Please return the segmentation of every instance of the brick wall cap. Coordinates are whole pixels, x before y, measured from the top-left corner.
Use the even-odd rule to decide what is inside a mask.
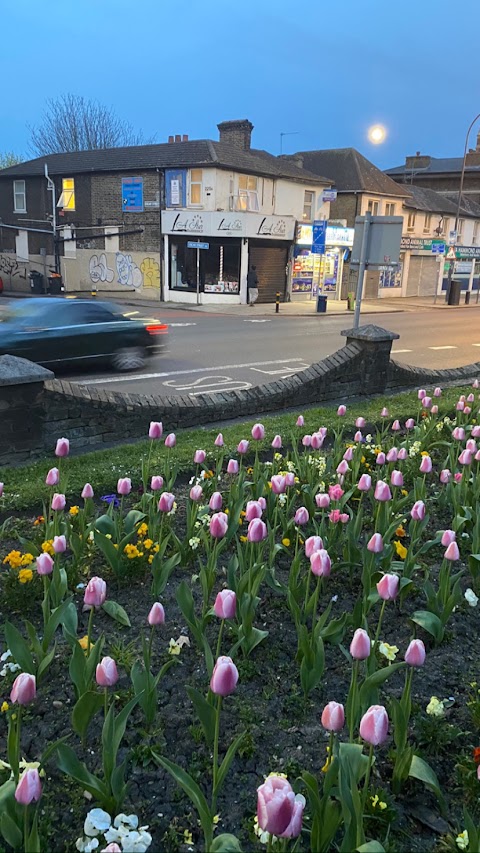
[[[10,355],[0,356],[0,387],[25,384],[40,383],[49,380],[54,379],[54,373],[43,367],[26,359]]]
[[[391,341],[399,339],[400,335],[373,324],[368,324],[355,329],[350,329],[341,331],[341,335],[346,337],[350,340],[357,340],[373,342],[380,342]]]

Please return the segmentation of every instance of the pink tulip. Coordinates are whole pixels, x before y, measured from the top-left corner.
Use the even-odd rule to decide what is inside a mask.
[[[261,518],[263,513],[262,508],[258,501],[253,500],[247,502],[245,513],[245,519],[249,522],[256,518]]]
[[[373,553],[380,553],[383,551],[384,547],[383,539],[381,534],[377,532],[373,534],[366,546],[369,551]]]
[[[89,581],[85,589],[84,596],[84,605],[91,607],[101,607],[105,601],[107,588],[104,580],[98,577],[92,577]]]
[[[59,469],[55,467],[48,471],[45,482],[47,486],[53,486],[58,485],[59,481]]]
[[[431,408],[431,414],[433,415],[437,415],[438,413],[438,405],[433,405]]]
[[[398,457],[398,452],[397,448],[393,447],[388,451],[388,452],[386,456],[386,461],[390,463],[395,462],[397,461]]]
[[[258,518],[254,518],[249,524],[247,530],[247,537],[248,541],[255,543],[260,542],[267,538],[268,532],[265,523]]]
[[[288,828],[293,817],[295,804],[295,796],[290,784],[286,779],[276,776],[269,776],[266,780],[257,790],[257,818],[260,829],[278,837]]]
[[[316,504],[318,508],[323,509],[328,508],[330,504],[330,500],[331,500],[329,495],[325,493],[318,493],[315,497]]]
[[[432,399],[430,397],[426,396],[422,399],[422,407],[426,409],[430,408],[432,403]]]
[[[50,555],[44,552],[39,555],[36,559],[36,563],[37,573],[43,576],[51,574],[53,571],[54,566],[54,562]]]
[[[410,514],[413,520],[418,521],[422,521],[425,517],[426,512],[426,508],[424,502],[418,499],[413,506]]]
[[[293,472],[287,472],[285,475],[285,483],[287,488],[291,487],[295,485],[295,476]]]
[[[399,420],[397,419],[392,423],[392,427],[391,428],[393,432],[401,430],[401,426]]]
[[[424,474],[431,473],[433,465],[432,466],[432,461],[430,456],[423,456],[421,461],[420,468],[419,467],[420,472]]]
[[[380,502],[385,502],[391,500],[392,496],[388,484],[381,480],[378,480],[376,484],[374,495],[375,499]]]
[[[216,512],[222,509],[223,501],[221,493],[217,491],[213,493],[210,499],[209,503],[209,507],[212,511]]]
[[[465,408],[465,402],[461,400],[459,400],[456,405],[456,410],[459,411],[463,411]]]
[[[228,516],[223,512],[218,512],[213,514],[211,518],[209,527],[212,537],[218,539],[222,538],[226,535],[228,527]]]
[[[160,475],[153,475],[151,479],[151,490],[154,491],[159,491],[163,488],[164,482],[163,477]]]
[[[169,433],[171,434],[168,434],[165,440],[165,446],[168,448],[174,448],[176,445],[176,435],[173,433]]]
[[[405,428],[408,430],[410,430],[414,428],[415,424],[415,422],[413,418],[409,418],[405,423]]]
[[[329,496],[331,500],[338,501],[343,497],[344,491],[339,484],[329,485]]]
[[[348,513],[340,513],[340,517],[339,519],[342,524],[347,524],[350,519],[350,517]]]
[[[17,784],[14,795],[16,802],[23,806],[27,806],[34,802],[38,802],[42,794],[42,788],[39,771],[35,768],[33,769],[25,769],[22,773]]]
[[[130,493],[132,488],[131,479],[127,477],[128,478],[120,478],[117,483],[117,491],[121,496],[125,496]]]
[[[224,445],[223,433],[219,433],[216,438],[214,442],[214,445],[217,447],[223,447]]]
[[[386,461],[386,457],[385,453],[381,451],[376,456],[376,465],[379,466],[384,465]]]
[[[148,437],[153,440],[162,438],[163,433],[163,426],[162,422],[150,422]]]
[[[480,461],[480,448],[476,453],[474,459],[475,457],[475,461]]]
[[[455,427],[452,432],[452,438],[458,441],[464,441],[465,439],[465,429],[462,427]]]
[[[302,444],[304,447],[308,447],[311,446],[312,442],[312,436],[307,434],[308,435],[304,435],[302,439]]]
[[[477,446],[476,441],[472,438],[471,438],[467,440],[466,445],[466,449],[474,453],[477,451]]]
[[[473,459],[473,455],[472,451],[465,449],[460,454],[458,460],[459,464],[467,466],[472,464]]]
[[[87,499],[92,499],[94,496],[94,491],[90,483],[86,483],[83,488],[81,495],[82,499],[86,500]]]
[[[312,553],[310,560],[311,570],[314,575],[318,577],[329,577],[331,570],[331,560],[327,551],[322,548]]]
[[[205,451],[201,449],[197,449],[195,452],[194,457],[194,463],[197,464],[203,464],[205,461],[206,457],[206,453]]]
[[[10,702],[22,705],[29,705],[36,697],[36,680],[34,675],[27,673],[21,673],[16,678],[13,683],[10,695]]]
[[[357,485],[357,489],[360,491],[370,491],[372,484],[371,476],[365,473],[361,475],[361,476]]]
[[[465,402],[466,398],[466,396],[465,395],[461,395],[459,398],[460,403],[461,402]]]
[[[257,501],[260,505],[262,509],[262,512],[265,512],[267,505],[266,499],[262,496],[260,496],[257,500]]]
[[[271,481],[271,486],[273,494],[283,494],[286,490],[286,485],[285,476],[278,474],[272,476]]]
[[[325,707],[322,712],[321,719],[321,724],[327,731],[334,732],[338,732],[343,728],[345,720],[345,714],[343,705],[334,701],[330,701]]]
[[[368,634],[364,629],[358,628],[354,633],[350,646],[350,653],[353,659],[358,660],[364,660],[369,657],[371,650],[371,642]]]
[[[398,575],[392,574],[384,574],[380,581],[376,585],[377,591],[380,597],[385,601],[394,600],[398,596],[399,588],[399,579]]]
[[[404,483],[403,473],[397,470],[393,470],[391,474],[391,485],[395,487],[403,487]]]
[[[52,498],[51,506],[53,511],[62,511],[65,507],[66,503],[66,499],[64,494],[55,493]]]
[[[227,473],[231,475],[235,475],[238,474],[239,470],[239,464],[237,460],[231,459],[230,459],[227,466]]]
[[[434,390],[433,395],[435,398],[440,397],[442,393],[442,389],[440,387],[436,387]]]
[[[470,393],[467,397],[467,402],[472,403],[475,401],[475,395],[472,393]]]
[[[55,455],[60,458],[65,457],[69,455],[69,440],[65,438],[58,439],[56,444]]]
[[[236,595],[234,591],[228,589],[224,589],[217,594],[214,605],[214,611],[216,616],[221,619],[234,619],[236,612]]]
[[[347,407],[344,405],[343,404],[339,406],[337,410],[337,415],[340,417],[342,417],[346,415]]]
[[[275,436],[271,444],[272,448],[276,450],[280,450],[282,447],[282,440],[280,435],[275,435]]]
[[[341,521],[341,516],[342,514],[339,509],[333,509],[329,514],[329,519],[331,523],[340,523]]]
[[[472,382],[472,386],[474,389],[478,389],[480,384],[478,379],[476,379]]]
[[[419,639],[415,639],[410,642],[405,654],[404,659],[407,664],[413,667],[422,667],[425,661],[426,653],[424,643]]]
[[[301,794],[297,794],[294,801],[292,817],[286,829],[280,834],[279,838],[296,838],[301,834],[302,828],[303,813],[306,803],[305,797]]]
[[[426,390],[424,389],[419,389],[417,393],[418,400],[422,401],[421,400],[426,396]]]
[[[118,680],[118,673],[116,663],[111,657],[106,656],[102,658],[101,662],[96,666],[96,681],[99,686],[104,687],[110,687],[115,685]]]
[[[363,441],[363,435],[361,431],[359,430],[355,433],[354,437],[354,441],[357,443],[362,443]]]
[[[374,746],[382,744],[387,738],[388,734],[389,722],[386,710],[382,705],[372,705],[367,711],[361,719],[359,732],[363,740]]]
[[[456,534],[453,530],[447,529],[443,533],[441,539],[441,544],[446,547],[456,540]]]
[[[256,423],[252,428],[251,433],[253,440],[258,441],[262,441],[265,437],[265,427],[260,423]]]
[[[54,536],[53,543],[53,549],[55,553],[64,553],[67,548],[67,544],[65,535],[61,535],[59,536]]]
[[[349,470],[348,462],[344,459],[342,459],[338,465],[336,469],[336,473],[342,476],[345,476],[350,469]]]
[[[480,426],[479,424],[472,426],[471,434],[472,438],[479,438],[480,436]]]
[[[456,561],[460,559],[460,555],[458,546],[456,541],[452,541],[448,546],[444,554],[444,559],[451,561]]]
[[[362,429],[366,426],[366,422],[365,418],[361,417],[358,417],[355,422],[355,426],[360,429]]]
[[[440,473],[439,479],[442,484],[446,484],[449,483],[452,475],[449,469],[443,469]]]
[[[210,689],[214,694],[226,697],[234,692],[238,681],[238,670],[230,657],[226,656],[220,656],[215,663],[210,682]]]
[[[244,455],[248,452],[249,446],[249,441],[245,439],[244,439],[239,442],[239,443],[237,447],[237,451],[240,455]]]
[[[309,559],[315,551],[323,549],[323,541],[321,537],[317,535],[315,535],[307,538],[305,542],[305,556]]]
[[[407,459],[408,455],[407,449],[403,447],[398,450],[397,459],[399,461],[404,461]]]
[[[389,412],[387,408],[385,407],[383,408],[382,409],[380,415],[383,418],[388,418],[389,416]]]
[[[100,853],[122,853],[122,850],[119,845],[115,842],[112,842],[107,845],[107,847],[103,848]]]
[[[304,416],[303,415],[299,415],[297,418],[296,425],[298,427],[303,427],[305,422],[304,420]]]
[[[155,626],[160,624],[164,624],[165,620],[165,613],[163,605],[159,602],[155,602],[152,606],[149,612],[147,619],[150,626]]]
[[[175,497],[172,493],[166,492],[161,493],[158,505],[158,508],[160,512],[168,513],[172,511],[175,500]]]
[[[323,436],[318,432],[312,434],[311,439],[311,446],[314,450],[318,450],[322,448],[324,441],[324,436]]]
[[[457,471],[454,475],[454,481],[455,483],[459,483],[461,482],[463,477],[462,473],[458,472]]]
[[[191,489],[189,495],[192,502],[198,502],[202,499],[203,495],[203,491],[202,486],[198,485],[194,485]]]

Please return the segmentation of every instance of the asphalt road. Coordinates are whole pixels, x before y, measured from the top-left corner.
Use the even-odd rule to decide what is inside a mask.
[[[297,317],[265,316],[253,311],[245,317],[169,309],[160,316],[170,325],[166,351],[162,355],[149,360],[144,370],[135,373],[119,374],[102,370],[95,373],[72,373],[65,377],[86,385],[95,385],[113,390],[159,395],[190,394],[195,395],[207,391],[242,389],[287,376],[308,366],[343,346],[346,339],[339,334],[351,321],[351,316],[326,316],[318,315]],[[392,354],[398,361],[414,365],[435,368],[455,367],[480,360],[480,308],[472,307],[453,311],[433,309],[395,313],[362,315],[362,323],[372,322],[399,333],[401,338],[393,343]],[[159,316],[158,310],[141,308],[139,314],[146,317]]]

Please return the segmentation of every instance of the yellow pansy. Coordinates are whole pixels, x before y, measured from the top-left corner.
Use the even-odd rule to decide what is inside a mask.
[[[148,525],[145,523],[143,523],[138,527],[137,532],[137,536],[140,537],[144,537],[148,532]]]
[[[398,647],[394,645],[391,645],[385,642],[381,642],[379,645],[379,652],[384,656],[390,661],[394,661],[399,651]]]
[[[398,537],[401,538],[402,538],[406,536],[406,532],[404,527],[402,526],[404,525],[399,525],[396,530],[395,532]]]
[[[69,509],[69,513],[71,516],[75,516],[78,515],[79,511],[79,506],[75,505]]]
[[[192,834],[189,830],[185,829],[183,835],[183,839],[185,844],[190,846],[193,842],[193,838]]]
[[[47,540],[43,542],[41,546],[42,552],[47,553],[51,556],[53,556],[54,555],[53,540]]]
[[[241,542],[247,542],[248,540],[247,536],[242,535],[239,537]]]
[[[78,642],[81,648],[86,652],[87,652],[88,646],[88,636],[86,635],[81,638],[78,639]],[[90,640],[90,652],[92,651],[94,647],[94,643]]]
[[[143,543],[143,545],[146,550],[150,550],[152,548],[153,544],[153,540],[149,539],[145,539]]]
[[[18,575],[18,579],[20,583],[25,584],[32,581],[33,577],[33,573],[32,569],[24,568],[20,570]]]
[[[9,704],[5,701],[4,700],[0,708],[0,711],[3,713],[7,712],[9,708]]]
[[[290,539],[286,537],[282,539],[282,545],[284,545],[286,547],[290,547],[291,543]]]
[[[402,543],[398,540],[397,539],[394,543],[395,549],[397,554],[400,558],[400,559],[404,560],[407,555],[408,551],[406,547],[402,545]]]

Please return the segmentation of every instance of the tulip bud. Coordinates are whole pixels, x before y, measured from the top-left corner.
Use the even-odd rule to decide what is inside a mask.
[[[470,393],[467,397],[467,402],[472,403],[475,401],[475,395],[472,393]]]
[[[55,467],[48,471],[45,482],[47,486],[53,486],[58,485],[59,481],[59,469]]]
[[[286,490],[286,483],[285,476],[279,474],[277,475],[273,475],[271,479],[271,489],[274,494],[283,494]]]
[[[398,448],[392,447],[388,452],[386,456],[386,461],[390,463],[395,462],[397,461],[398,457],[398,452],[400,452],[396,449]]]
[[[54,561],[48,553],[42,552],[36,559],[36,563],[37,573],[43,576],[51,574],[53,571],[54,565]]]
[[[355,426],[360,429],[362,429],[366,426],[366,422],[365,418],[361,417],[358,417],[355,422]]]
[[[419,389],[417,393],[418,400],[422,401],[421,400],[426,396],[426,390],[424,389]]]
[[[82,499],[86,500],[87,499],[92,499],[94,496],[94,491],[90,483],[86,483],[83,488],[81,495]]]
[[[410,642],[404,657],[406,663],[413,667],[419,667],[424,665],[426,655],[424,643],[419,639],[415,639]]]
[[[244,439],[239,442],[239,443],[237,447],[237,452],[241,455],[243,455],[247,453],[249,448],[249,441],[245,439]]]
[[[397,470],[393,470],[391,474],[391,485],[395,487],[403,487],[404,483],[403,473]]]
[[[309,514],[307,508],[302,506],[298,508],[295,514],[294,521],[296,525],[302,526],[307,524],[309,520]]]
[[[64,553],[67,548],[66,538],[64,534],[59,536],[54,536],[53,543],[53,549],[55,553]]]
[[[382,418],[387,418],[389,417],[389,413],[387,408],[386,407],[382,408],[382,409],[380,414]]]
[[[323,549],[323,539],[319,536],[315,535],[309,537],[305,542],[305,556],[309,559],[315,551]]]
[[[53,511],[62,511],[65,507],[66,503],[66,499],[64,494],[55,493],[52,498],[51,506]]]
[[[42,786],[38,770],[35,768],[33,769],[26,769],[22,772],[15,790],[14,795],[16,802],[24,806],[29,806],[33,801],[38,802],[42,794]]]
[[[211,497],[209,503],[209,508],[213,511],[218,511],[222,509],[223,499],[222,501],[222,496],[220,492],[214,492]]]
[[[312,436],[307,434],[303,436],[302,441],[302,446],[307,447],[311,446],[312,442]]]
[[[56,444],[55,455],[60,458],[68,456],[69,452],[69,440],[65,438],[58,439]]]
[[[466,449],[474,453],[477,451],[477,447],[476,442],[474,439],[475,438],[471,438],[467,440],[466,445]]]
[[[463,411],[465,408],[465,402],[461,400],[459,400],[456,405],[456,410],[459,411]]]
[[[433,465],[432,466],[432,461],[430,456],[427,455],[422,457],[421,463],[419,468],[420,472],[424,474],[431,473]]]
[[[148,615],[148,622],[150,626],[155,626],[160,624],[164,624],[165,620],[165,614],[163,605],[159,602],[155,602],[152,606]]]
[[[378,533],[374,533],[367,544],[367,548],[370,552],[375,553],[381,553],[384,548],[383,539],[381,534],[377,532]]]
[[[449,483],[452,475],[449,469],[443,469],[440,473],[439,479],[442,484],[446,484]]]
[[[441,539],[441,544],[446,547],[456,540],[456,533],[452,530],[448,529],[443,532]]]
[[[410,513],[413,520],[417,521],[421,521],[425,518],[426,510],[425,504],[420,500],[415,502]]]
[[[337,410],[337,415],[340,417],[342,417],[346,415],[346,413],[347,409],[345,405],[340,405]]]
[[[472,451],[466,449],[461,452],[459,457],[458,460],[459,464],[468,466],[472,463],[473,459],[473,455]]]
[[[432,399],[430,397],[426,396],[422,399],[422,407],[426,409],[430,408],[432,403]]]
[[[224,445],[223,433],[219,433],[216,438],[214,442],[214,445],[217,447],[223,447]]]
[[[216,616],[221,619],[234,619],[236,612],[236,595],[234,591],[228,589],[224,589],[217,594],[214,605],[214,611]]]
[[[452,438],[458,441],[464,441],[465,439],[465,429],[462,427],[455,427],[452,432]]]
[[[210,688],[214,694],[226,697],[234,692],[238,681],[238,670],[230,657],[226,656],[220,656],[216,662],[212,674],[210,684]]]
[[[275,435],[275,436],[271,444],[272,448],[276,450],[278,450],[282,448],[282,440],[280,435]]]
[[[448,546],[444,554],[444,559],[451,561],[456,561],[460,559],[460,555],[458,546],[456,541],[452,541]]]
[[[386,710],[383,706],[377,705],[372,705],[367,711],[361,719],[359,732],[363,740],[374,746],[382,744],[386,739],[388,735],[389,722]]]
[[[262,541],[267,538],[268,532],[265,523],[258,518],[254,518],[250,522],[248,526],[247,533],[247,537],[248,541],[256,543]]]
[[[363,435],[361,431],[359,430],[355,433],[354,437],[354,441],[357,443],[362,443],[363,441]]]
[[[158,507],[160,512],[168,513],[172,511],[175,500],[175,496],[171,493],[167,492],[163,492],[160,496]]]
[[[261,518],[263,511],[258,501],[251,500],[247,502],[245,513],[245,517],[248,522],[255,518]]]
[[[11,702],[21,705],[26,705],[31,703],[36,697],[36,680],[34,675],[27,673],[21,673],[16,678],[12,686],[10,697]]]
[[[175,447],[176,445],[176,435],[173,433],[169,433],[171,434],[168,434],[165,440],[165,446],[170,449]]]
[[[376,456],[376,465],[379,466],[384,465],[386,461],[386,456],[384,452],[380,451]]]
[[[395,600],[399,591],[399,577],[394,574],[384,574],[380,581],[376,585],[377,591],[379,595],[384,601]]]
[[[410,430],[414,428],[415,424],[415,422],[413,418],[409,418],[405,423],[405,428],[408,430]]]
[[[287,488],[295,485],[295,476],[293,472],[287,472],[285,475],[285,484]]]
[[[304,417],[303,415],[299,415],[297,418],[296,425],[298,427],[303,427],[304,425]]]
[[[472,386],[474,389],[478,389],[480,384],[478,379],[476,379],[472,382]]]
[[[324,493],[318,493],[315,497],[315,501],[318,508],[325,509],[329,507],[330,503],[330,498],[328,494]]]
[[[343,728],[345,720],[345,714],[343,705],[334,701],[330,701],[323,710],[321,717],[322,726],[328,731],[333,732],[338,732]]]
[[[122,848],[115,842],[111,842],[106,847],[102,849],[101,853],[122,853]]]
[[[456,472],[454,475],[454,482],[456,483],[460,483],[462,480],[463,475],[459,472]]]
[[[368,634],[364,629],[358,628],[354,633],[350,646],[350,653],[353,659],[358,660],[363,660],[369,657],[371,650],[371,642]]]
[[[388,484],[381,480],[379,480],[376,485],[374,495],[375,499],[380,502],[385,502],[391,500],[392,496]]]
[[[366,473],[362,474],[358,483],[357,487],[359,491],[369,491],[372,485],[371,476]]]
[[[440,387],[436,387],[434,390],[433,395],[435,397],[440,397],[442,393],[442,389]]]
[[[104,580],[98,577],[92,577],[85,588],[84,597],[84,604],[90,607],[101,607],[106,599],[106,584]]]
[[[163,433],[163,426],[162,422],[150,422],[149,433],[149,438],[153,440],[162,438]]]
[[[258,504],[259,503],[262,510],[263,513],[265,511],[267,507],[267,503],[265,498],[262,496],[260,496],[257,500]]]
[[[431,408],[431,414],[433,415],[437,415],[438,413],[438,405],[433,405]]]
[[[312,434],[310,446],[315,450],[318,450],[322,448],[324,441],[324,437],[318,432]]]
[[[218,512],[213,514],[211,518],[209,527],[212,537],[218,539],[222,538],[226,535],[228,527],[228,516],[222,512]]]
[[[331,572],[331,560],[327,551],[323,548],[313,552],[310,558],[311,572],[318,577],[329,577]]]
[[[203,494],[203,490],[201,485],[196,485],[191,488],[190,493],[190,499],[194,502],[199,502],[202,498]]]
[[[127,477],[128,478],[120,478],[117,483],[117,493],[122,496],[126,496],[130,493],[132,488],[131,479]]]
[[[344,459],[342,459],[338,465],[336,469],[336,473],[342,476],[345,476],[350,469],[349,470],[348,462]]]
[[[152,492],[153,491],[159,491],[163,488],[164,482],[163,477],[160,475],[153,475],[151,479],[151,484],[150,484]]]
[[[110,687],[115,685],[118,680],[118,673],[116,663],[111,657],[105,656],[96,667],[96,681],[99,686],[104,687]]]
[[[203,464],[206,458],[206,453],[205,451],[201,449],[197,449],[195,452],[194,457],[194,463],[197,464]]]
[[[259,441],[265,439],[265,427],[260,423],[256,423],[252,428],[251,433],[252,437],[255,441]]]
[[[239,464],[237,460],[231,459],[230,459],[227,466],[227,473],[231,475],[235,475],[238,474],[239,470]]]
[[[401,430],[401,426],[399,420],[397,419],[392,423],[392,427],[391,428],[393,432]]]

